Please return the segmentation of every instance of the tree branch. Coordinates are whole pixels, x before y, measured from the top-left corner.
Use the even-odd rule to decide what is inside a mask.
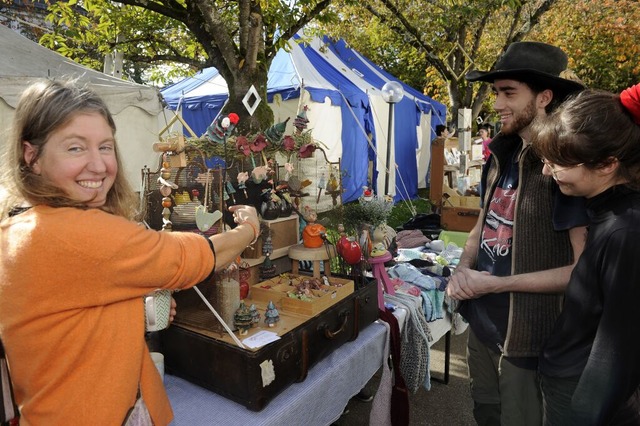
[[[411,40],[407,43],[415,48],[424,52],[428,63],[432,65],[446,79],[452,80],[454,77],[439,57],[433,53],[435,49],[427,43],[423,41],[419,33],[416,28],[412,26],[404,16],[390,0],[381,0],[385,6],[401,23],[402,27],[393,24],[384,16],[376,11],[367,4],[363,6],[394,32],[404,38]]]

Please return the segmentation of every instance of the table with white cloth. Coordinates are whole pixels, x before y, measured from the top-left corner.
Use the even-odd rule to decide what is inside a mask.
[[[277,426],[286,425],[328,425],[338,419],[351,398],[357,394],[369,381],[382,365],[385,340],[388,336],[385,327],[376,321],[361,331],[357,339],[342,345],[311,368],[304,382],[292,384],[272,400],[260,411],[251,411],[242,405],[178,377],[167,374],[165,378],[165,384],[175,415],[172,425],[198,426],[215,424],[223,419],[225,425]],[[449,331],[452,322],[447,318],[430,323],[434,343]],[[394,314],[401,325],[408,312],[400,307]]]
[[[376,322],[363,329],[356,340],[345,343],[311,368],[305,380],[291,385],[269,402],[263,410],[256,412],[213,392],[171,375],[165,375],[165,384],[175,415],[173,425],[199,426],[216,424],[252,426],[265,425],[328,425],[339,418],[350,399],[362,389],[382,365],[384,344],[387,334],[385,327]]]

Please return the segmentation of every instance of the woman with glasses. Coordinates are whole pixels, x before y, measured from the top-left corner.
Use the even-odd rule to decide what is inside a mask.
[[[541,354],[539,367],[543,392],[545,425],[583,425],[640,424],[640,323],[636,314],[640,300],[640,84],[617,95],[597,90],[586,90],[563,104],[558,110],[536,123],[533,145],[544,163],[543,174],[553,176],[563,194],[586,197],[590,221],[586,246],[572,274],[566,291],[563,310]]]

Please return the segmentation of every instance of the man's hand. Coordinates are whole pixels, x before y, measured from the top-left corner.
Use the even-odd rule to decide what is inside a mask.
[[[477,298],[483,295],[491,292],[493,280],[497,279],[487,272],[481,272],[465,267],[457,267],[454,274],[450,278],[447,285],[447,295],[451,298],[457,300],[464,300]]]

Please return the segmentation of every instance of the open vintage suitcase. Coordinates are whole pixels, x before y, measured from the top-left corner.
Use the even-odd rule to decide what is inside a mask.
[[[246,299],[245,304],[256,303],[262,316],[261,328],[278,332],[280,339],[255,350],[239,348],[228,335],[212,331],[210,321],[217,321],[194,291],[188,290],[174,294],[179,307],[178,315],[171,327],[161,332],[161,349],[165,357],[165,368],[168,373],[178,376],[241,404],[254,411],[260,411],[278,394],[292,383],[303,381],[311,367],[345,342],[355,340],[360,330],[376,320],[378,316],[376,281],[356,282],[354,292],[317,314],[306,315],[294,312],[280,311],[281,320],[276,328],[264,328],[264,301]]]

